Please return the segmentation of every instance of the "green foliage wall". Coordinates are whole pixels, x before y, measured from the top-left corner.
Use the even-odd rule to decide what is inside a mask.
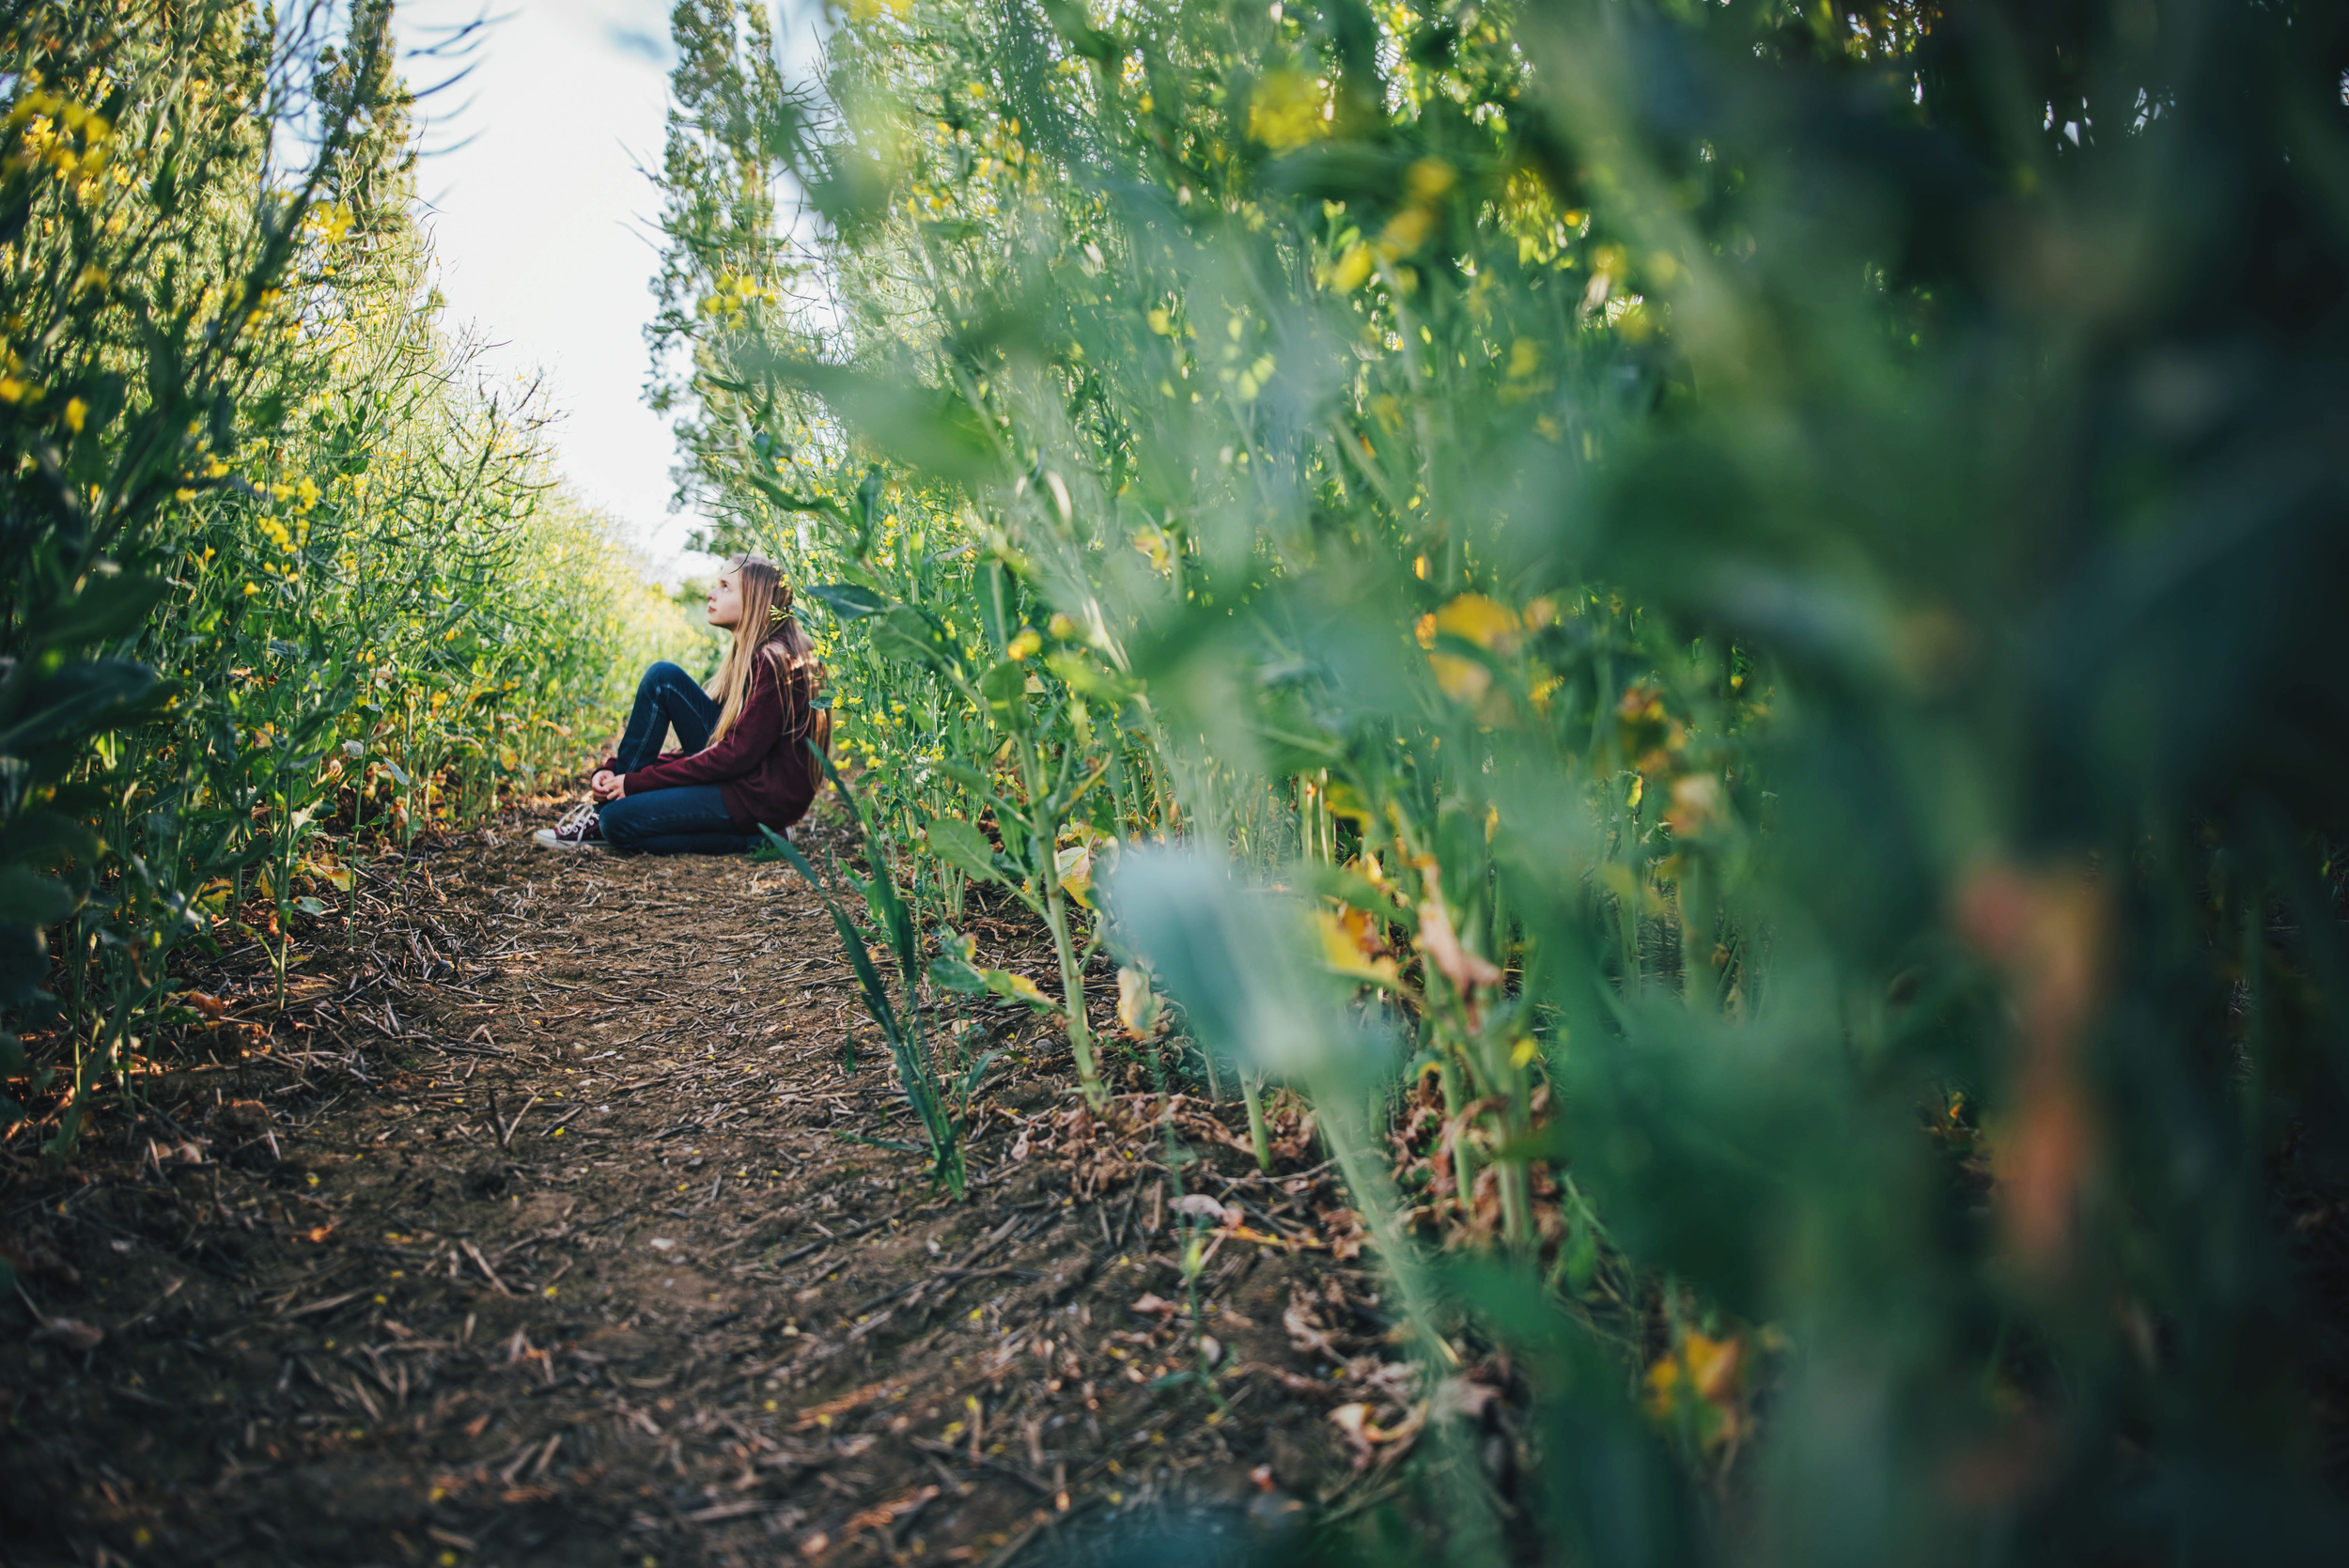
[[[2342,1176],[2343,540],[2343,373],[2349,321],[2349,28],[2335,7],[2186,0],[2078,5],[906,3],[852,8],[815,84],[786,85],[757,24],[725,3],[681,5],[664,336],[689,359],[691,480],[832,605],[844,734],[950,916],[967,874],[1104,904],[1103,939],[1187,1006],[1193,1034],[1308,1089],[1424,1331],[1524,1366],[1540,1474],[1502,1498],[1469,1483],[1453,1498],[1459,1547],[1600,1561],[2312,1560],[2337,1534],[2337,1296],[2308,1234]]]
[[[392,70],[387,6],[262,8],[222,0],[95,8],[19,1],[0,12],[0,1007],[3,1126],[34,1115],[52,1156],[70,1151],[95,1096],[160,1052],[179,950],[260,939],[283,985],[297,934],[346,936],[356,905],[349,859],[370,842],[482,814],[501,790],[554,782],[577,763],[646,658],[701,643],[599,520],[554,489],[540,434],[548,411],[536,387],[490,385],[470,348],[441,334],[409,210],[407,92]]]

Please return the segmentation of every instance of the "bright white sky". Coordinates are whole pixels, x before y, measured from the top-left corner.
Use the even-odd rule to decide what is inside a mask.
[[[672,439],[666,423],[642,401],[649,360],[641,332],[651,316],[660,194],[641,171],[661,165],[670,52],[667,0],[397,0],[396,14],[410,85],[421,94],[471,63],[471,74],[419,104],[424,144],[417,182],[423,220],[434,235],[451,329],[472,324],[495,348],[493,363],[500,370],[543,371],[563,418],[553,432],[564,475],[587,501],[612,513],[663,576],[688,568],[683,539],[697,520],[670,513]],[[465,59],[416,56],[487,11],[491,23]],[[803,55],[814,34],[814,7],[785,1],[795,54]]]

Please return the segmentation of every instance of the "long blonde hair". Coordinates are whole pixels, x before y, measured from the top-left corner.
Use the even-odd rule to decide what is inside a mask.
[[[713,745],[724,736],[740,714],[758,649],[770,641],[782,641],[791,669],[805,668],[813,663],[813,645],[792,613],[793,594],[774,563],[752,553],[729,562],[725,570],[737,575],[742,611],[726,655],[708,691],[720,705],[720,713],[709,740]],[[821,741],[829,751],[828,725],[818,724],[826,730]]]

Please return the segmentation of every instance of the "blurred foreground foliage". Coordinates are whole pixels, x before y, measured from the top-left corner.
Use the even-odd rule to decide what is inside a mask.
[[[2322,1561],[2341,1537],[2349,1074],[2341,853],[2349,842],[2349,11],[2281,0],[1882,5],[883,0],[850,7],[814,82],[789,82],[755,8],[680,0],[661,321],[690,488],[828,604],[845,750],[863,758],[875,832],[910,846],[921,906],[951,925],[975,880],[1018,892],[1060,938],[1063,1018],[1088,1094],[1159,1041],[1155,985],[1257,1107],[1265,1074],[1305,1091],[1371,1224],[1428,1362],[1426,1499],[1454,1553],[1591,1563]],[[1124,959],[1124,1042],[1093,1041],[1078,996],[1098,943]],[[1498,1348],[1514,1404],[1461,1394],[1462,1367]],[[1477,1463],[1476,1431],[1511,1422],[1529,1467]],[[1420,1559],[1430,1546],[1364,1526],[1350,1549]]]
[[[695,639],[602,521],[552,488],[536,388],[492,386],[469,346],[442,335],[411,217],[409,94],[393,69],[388,6],[143,0],[100,6],[10,0],[0,22],[0,1128],[64,1156],[100,1097],[162,1064],[165,1040],[220,1010],[176,1005],[175,955],[258,940],[284,992],[297,931],[346,939],[358,908],[353,859],[435,821],[478,817],[504,789],[568,768],[625,695],[629,666]]]

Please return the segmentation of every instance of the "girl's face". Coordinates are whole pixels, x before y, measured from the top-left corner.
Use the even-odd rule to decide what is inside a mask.
[[[716,628],[728,629],[736,627],[740,620],[742,605],[739,578],[736,572],[721,573],[708,598],[706,613],[708,623]]]

